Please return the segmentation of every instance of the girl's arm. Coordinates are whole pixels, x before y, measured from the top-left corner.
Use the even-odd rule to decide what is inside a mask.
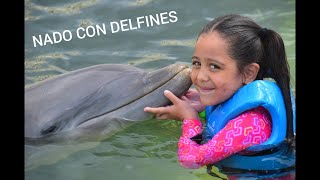
[[[200,145],[190,139],[192,137],[201,133],[202,129],[201,121],[197,119],[187,119],[183,121],[182,134],[178,143],[178,159],[182,167],[194,169],[205,165],[214,163],[243,150],[255,144],[259,144],[265,141],[270,137],[271,131],[271,118],[267,110],[262,107],[257,107],[259,108],[252,109],[243,113],[237,117],[229,121],[224,128],[220,131],[210,140],[205,144]]]

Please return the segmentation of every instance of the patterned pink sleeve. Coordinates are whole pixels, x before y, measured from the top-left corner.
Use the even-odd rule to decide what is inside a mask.
[[[178,142],[178,159],[181,165],[186,168],[195,169],[205,165],[214,163],[245,149],[255,144],[259,144],[265,141],[270,137],[272,125],[270,121],[271,119],[270,115],[267,110],[262,107],[257,107],[259,108],[252,109],[243,113],[237,117],[229,121],[224,128],[220,131],[210,140],[205,144],[200,145],[189,138],[201,133],[202,129],[201,121],[196,119],[187,119],[183,121],[182,134]]]

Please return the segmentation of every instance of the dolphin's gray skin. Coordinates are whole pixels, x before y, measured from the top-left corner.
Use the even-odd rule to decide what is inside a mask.
[[[152,72],[146,72],[146,71],[132,66],[117,64],[102,64],[66,73],[25,88],[25,142],[34,143],[39,142],[44,143],[52,143],[60,141],[72,141],[82,139],[87,139],[92,136],[105,135],[127,126],[131,123],[137,121],[141,121],[152,118],[152,114],[143,112],[143,108],[147,106],[154,107],[165,106],[171,102],[163,95],[163,91],[167,89],[171,91],[178,96],[183,94],[191,87],[190,69],[183,65],[174,64]]]

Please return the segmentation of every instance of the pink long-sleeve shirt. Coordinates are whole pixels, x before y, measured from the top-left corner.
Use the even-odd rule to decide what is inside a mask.
[[[214,163],[243,150],[253,145],[262,143],[270,137],[272,127],[270,115],[266,109],[260,106],[260,107],[255,108],[244,112],[235,118],[229,121],[223,129],[222,129],[205,144],[198,144],[190,138],[201,133],[202,131],[202,124],[200,120],[196,119],[187,119],[183,121],[182,130],[182,134],[178,142],[178,159],[181,165],[186,168],[195,169],[205,165]]]

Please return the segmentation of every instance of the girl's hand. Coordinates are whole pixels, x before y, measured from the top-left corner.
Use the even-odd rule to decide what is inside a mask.
[[[164,90],[164,94],[172,103],[173,104],[165,107],[162,107],[154,108],[148,107],[144,108],[144,111],[147,112],[154,113],[157,120],[158,119],[171,119],[183,121],[185,119],[200,119],[198,115],[198,112],[187,102],[176,97],[173,93],[168,90]]]
[[[197,112],[201,112],[205,110],[205,106],[201,104],[200,100],[200,96],[198,92],[194,89],[189,89],[184,95],[179,98],[191,105]]]

